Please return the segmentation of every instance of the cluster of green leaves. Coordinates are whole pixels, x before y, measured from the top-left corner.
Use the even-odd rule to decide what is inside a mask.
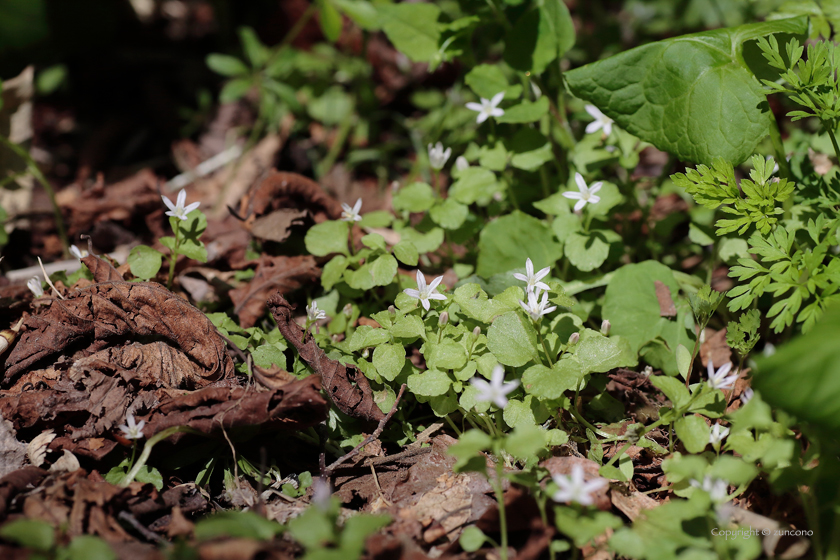
[[[117,560],[117,555],[108,543],[98,537],[90,535],[83,535],[77,536],[65,544],[57,543],[55,528],[47,522],[33,519],[20,519],[4,524],[0,529],[0,538],[30,550],[29,558],[36,560]]]

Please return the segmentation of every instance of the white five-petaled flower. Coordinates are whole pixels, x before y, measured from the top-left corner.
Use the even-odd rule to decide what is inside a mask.
[[[27,286],[34,295],[36,297],[41,297],[45,294],[42,288],[42,283],[39,277],[35,276],[27,281]]]
[[[584,481],[584,468],[579,464],[575,464],[572,468],[571,475],[562,475],[556,474],[551,476],[554,482],[559,488],[552,496],[552,499],[557,502],[567,503],[574,502],[586,506],[592,505],[594,501],[592,494],[608,484],[608,480],[601,478],[594,478],[588,481]]]
[[[427,312],[430,308],[429,299],[442,300],[446,300],[446,296],[436,292],[436,289],[443,279],[443,276],[436,277],[428,286],[426,283],[425,277],[422,272],[418,269],[416,275],[417,289],[413,289],[409,288],[404,290],[404,293],[413,298],[418,299]]]
[[[722,441],[726,438],[730,431],[730,429],[723,426],[719,423],[716,423],[712,426],[710,434],[709,442],[717,451]]]
[[[690,482],[691,486],[702,490],[708,493],[714,503],[722,503],[726,501],[728,497],[728,485],[727,481],[721,479],[709,477],[708,475],[704,477],[702,484],[696,480],[692,479]]]
[[[539,301],[537,293],[529,291],[527,295],[527,302],[520,300],[520,304],[525,311],[529,314],[532,320],[536,322],[543,316],[555,310],[557,306],[546,307],[548,304],[548,294],[545,292],[542,293],[542,297]]]
[[[145,421],[141,420],[139,422],[135,422],[135,418],[133,413],[129,413],[126,417],[126,424],[118,426],[123,433],[123,436],[127,439],[139,439],[144,437],[142,431],[145,425]]]
[[[739,397],[742,405],[746,405],[754,396],[754,390],[750,388],[746,388]]]
[[[589,188],[584,179],[580,173],[575,173],[575,180],[580,192],[568,191],[562,193],[564,197],[578,200],[574,207],[576,212],[581,210],[587,203],[594,204],[600,201],[600,197],[595,194],[602,188],[602,182],[596,182]]]
[[[598,108],[593,105],[587,104],[585,107],[586,112],[595,119],[595,120],[587,125],[585,129],[585,133],[592,133],[603,129],[604,135],[609,136],[611,132],[614,121],[602,113]]]
[[[526,274],[516,273],[513,274],[514,278],[526,282],[526,292],[535,292],[538,294],[541,289],[547,291],[551,288],[541,280],[550,273],[550,267],[546,267],[535,273],[533,264],[530,258],[526,258]]]
[[[362,199],[358,198],[356,202],[352,208],[346,203],[342,203],[342,209],[341,220],[344,221],[353,222],[363,220],[359,213],[362,205]]]
[[[504,382],[505,374],[504,369],[502,365],[497,364],[493,370],[491,376],[491,380],[489,383],[485,380],[477,377],[472,378],[471,385],[477,389],[476,401],[481,402],[491,402],[495,404],[500,408],[504,408],[508,403],[507,395],[519,385],[519,381],[515,380],[510,382]]]
[[[431,167],[436,170],[441,170],[444,166],[451,155],[452,149],[448,147],[445,151],[442,143],[438,141],[434,146],[430,143],[428,146],[428,155]]]
[[[77,258],[77,259],[81,259],[85,257],[89,254],[87,250],[81,250],[75,245],[71,245],[69,249],[70,254]]]
[[[480,98],[480,103],[470,102],[466,103],[466,108],[479,112],[476,121],[479,125],[491,117],[499,117],[504,115],[504,110],[498,108],[498,104],[502,101],[506,92],[500,92],[492,97],[492,99],[488,100],[484,98]]]
[[[732,367],[732,362],[727,362],[715,371],[714,367],[710,359],[707,365],[708,382],[712,389],[731,389],[738,378],[738,372],[731,375],[728,375]]]
[[[326,312],[318,308],[317,302],[313,300],[306,308],[308,321],[312,322],[326,318]]]
[[[176,203],[174,204],[167,197],[162,195],[162,199],[164,203],[170,210],[164,214],[183,220],[187,220],[188,214],[200,206],[200,202],[195,202],[185,207],[186,199],[186,192],[183,188],[178,194]]]

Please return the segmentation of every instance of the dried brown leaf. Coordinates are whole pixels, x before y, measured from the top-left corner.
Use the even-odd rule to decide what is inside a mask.
[[[240,207],[240,215],[257,218],[283,208],[290,208],[308,211],[316,222],[321,222],[328,219],[338,219],[342,211],[340,203],[332,197],[328,195],[318,183],[304,176],[295,173],[283,172],[274,172],[253,187],[251,191],[242,199]]]
[[[677,312],[671,293],[670,288],[659,280],[654,280],[656,295],[660,308],[660,316],[665,317],[672,317],[676,316]]]
[[[278,325],[278,329],[287,341],[294,345],[302,359],[319,375],[326,390],[327,395],[340,411],[351,416],[379,422],[385,415],[375,403],[368,380],[356,366],[342,364],[335,360],[330,359],[309,334],[304,339],[304,331],[292,318],[293,308],[279,292],[270,297],[267,304]]]

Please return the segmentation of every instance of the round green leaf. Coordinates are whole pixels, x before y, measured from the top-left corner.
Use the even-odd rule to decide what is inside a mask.
[[[451,385],[451,380],[448,374],[439,370],[431,369],[424,372],[416,373],[407,377],[407,388],[413,393],[417,395],[431,397],[445,394],[449,389]]]
[[[130,253],[127,260],[130,266],[130,270],[135,277],[145,280],[147,280],[155,276],[161,268],[163,255],[158,251],[150,247],[144,245],[140,245],[133,248]]]
[[[385,344],[376,347],[373,354],[373,364],[376,368],[378,374],[385,379],[389,381],[393,381],[401,371],[405,363],[405,348],[401,345]]]
[[[349,222],[341,221],[325,221],[310,228],[305,237],[305,245],[308,252],[315,256],[326,256],[333,253],[342,253],[347,254],[348,250],[347,242],[348,244]]]
[[[208,55],[206,59],[206,63],[209,68],[215,72],[223,76],[230,77],[247,74],[249,71],[248,67],[239,59],[228,55],[214,53]]]
[[[539,356],[538,352],[536,332],[531,322],[514,310],[497,317],[487,332],[487,347],[501,364],[518,367],[533,360],[537,360]]]

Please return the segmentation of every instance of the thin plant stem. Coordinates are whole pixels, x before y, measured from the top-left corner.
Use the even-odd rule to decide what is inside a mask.
[[[147,440],[141,453],[137,461],[123,479],[120,483],[120,486],[128,486],[134,479],[140,470],[146,463],[154,446],[161,441],[176,433],[180,432],[200,434],[197,430],[184,426],[175,426],[164,430],[156,434]]]
[[[838,161],[840,161],[840,147],[837,142],[833,128],[825,121],[822,121],[822,124],[828,135],[831,141]]]
[[[500,550],[500,556],[501,560],[507,560],[508,556],[508,540],[506,514],[504,502],[504,494],[502,480],[504,473],[504,466],[500,457],[497,457],[496,468],[496,475],[494,483],[494,488],[499,510],[499,526],[501,535]]]
[[[706,324],[702,324],[698,330],[695,339],[695,343],[693,349],[689,366],[687,370],[685,380],[686,384],[686,388],[689,388],[689,383],[691,375],[693,369],[693,365],[699,350],[701,333],[705,331]]]
[[[170,257],[170,264],[167,282],[167,288],[171,289],[174,279],[175,268],[177,260],[178,251],[180,243],[180,224],[176,223],[174,229],[174,245]]]
[[[539,325],[535,324],[536,330],[543,349],[546,355],[548,361],[549,367],[553,367],[554,363],[551,356],[544,338],[539,328]]]

